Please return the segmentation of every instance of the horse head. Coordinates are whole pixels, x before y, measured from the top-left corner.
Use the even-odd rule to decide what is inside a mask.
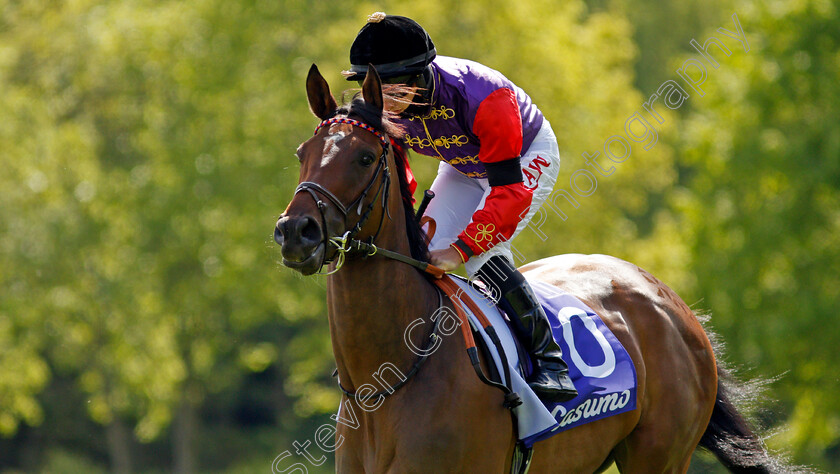
[[[387,207],[390,176],[388,163],[389,137],[381,131],[383,108],[382,83],[376,70],[371,65],[362,87],[363,103],[357,102],[350,107],[339,109],[324,78],[313,63],[307,78],[306,87],[310,109],[321,121],[313,137],[299,146],[296,153],[300,163],[299,184],[291,201],[276,223],[274,234],[275,241],[282,247],[283,264],[306,275],[312,274],[334,259],[341,246],[338,242],[346,242],[348,238],[372,235],[380,229]],[[375,219],[370,219],[380,193],[382,198],[382,209],[376,210],[382,214],[377,229]]]

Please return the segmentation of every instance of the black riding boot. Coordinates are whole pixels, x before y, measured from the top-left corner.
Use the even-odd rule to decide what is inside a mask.
[[[528,380],[529,385],[541,399],[551,402],[561,402],[570,400],[578,394],[569,376],[568,367],[562,358],[562,351],[558,344],[553,340],[549,321],[530,286],[522,275],[504,256],[493,256],[479,269],[478,274],[482,281],[493,288],[494,296],[500,297],[499,304],[512,319],[518,337],[531,356],[534,370]]]

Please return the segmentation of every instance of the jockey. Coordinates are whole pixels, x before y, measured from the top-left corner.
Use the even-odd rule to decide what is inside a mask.
[[[534,368],[528,383],[542,399],[557,402],[569,400],[577,395],[559,346],[553,341],[550,323],[528,283],[513,264],[510,242],[528,223],[552,191],[559,168],[559,151],[555,136],[548,122],[526,93],[497,71],[472,61],[436,55],[434,44],[425,30],[412,19],[377,12],[371,15],[350,48],[351,69],[343,73],[348,80],[362,82],[369,64],[373,64],[385,84],[399,84],[415,88],[404,101],[386,100],[387,109],[398,116],[394,121],[405,128],[404,146],[441,161],[437,175],[431,187],[436,196],[425,213],[436,221],[437,230],[429,245],[431,263],[450,272],[464,263],[468,276],[480,278],[488,287],[514,323],[518,337],[531,356]]]

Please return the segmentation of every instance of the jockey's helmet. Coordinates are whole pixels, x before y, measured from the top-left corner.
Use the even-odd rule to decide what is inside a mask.
[[[383,80],[406,76],[415,76],[421,74],[436,55],[435,47],[427,32],[416,22],[406,17],[377,12],[369,16],[368,21],[358,33],[350,49],[350,70],[342,72],[348,80],[353,81],[364,79],[369,64],[373,64]]]

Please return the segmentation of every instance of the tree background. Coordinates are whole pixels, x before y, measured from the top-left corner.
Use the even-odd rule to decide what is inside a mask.
[[[773,379],[753,414],[764,427],[768,446],[824,471],[840,472],[840,404],[836,349],[840,336],[836,313],[840,284],[840,25],[836,3],[825,0],[679,0],[664,4],[651,0],[414,2],[221,1],[0,1],[0,472],[267,472],[278,455],[311,438],[338,405],[324,303],[325,277],[302,277],[282,267],[271,229],[298,181],[294,151],[317,124],[305,101],[304,76],[316,62],[336,92],[349,88],[338,72],[347,66],[349,45],[368,14],[378,10],[414,17],[428,29],[441,54],[471,58],[500,70],[528,92],[553,124],[565,159],[558,186],[568,190],[570,174],[586,166],[581,153],[598,151],[666,80],[681,81],[676,71],[687,59],[700,57],[688,42],[716,35],[733,53],[727,57],[710,48],[721,67],[708,69],[702,97],[682,83],[691,97],[675,111],[659,106],[658,142],[649,151],[634,142],[631,156],[575,207],[565,205],[566,220],[550,213],[542,227],[546,239],[527,231],[513,244],[529,260],[566,252],[612,254],[640,265],[670,284],[695,310],[711,314],[710,326],[727,343],[728,361],[742,368],[741,377]],[[437,162],[414,155],[412,164],[423,189],[432,182]],[[747,35],[750,51],[716,31],[720,26],[734,32],[733,12]],[[692,472],[721,471],[708,457],[698,456]],[[327,461],[309,472],[331,472],[332,456]]]

